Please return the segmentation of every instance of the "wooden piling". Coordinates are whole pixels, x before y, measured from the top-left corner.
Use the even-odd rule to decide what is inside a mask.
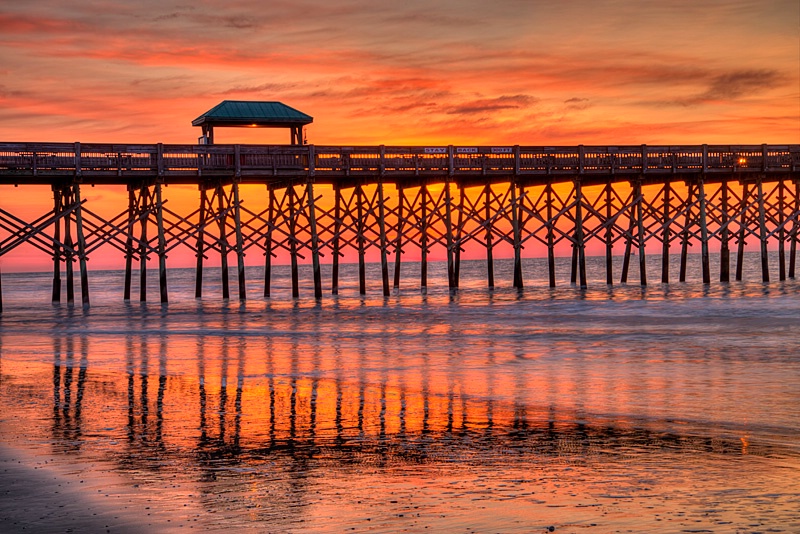
[[[428,266],[427,262],[428,244],[428,196],[427,184],[423,183],[420,190],[420,226],[421,270],[420,274],[421,280],[421,289],[424,294],[427,290],[427,282]]]
[[[785,185],[782,179],[778,183],[778,215],[777,220],[778,226],[778,249],[779,271],[779,281],[786,281],[786,262],[785,247],[786,233],[784,228],[786,215],[785,214]]]
[[[762,179],[760,177],[757,182],[758,200],[758,214],[759,230],[760,250],[762,277],[762,282],[769,282],[770,280],[768,264],[768,253],[767,244],[768,236],[766,227],[765,208]]]
[[[222,297],[227,301],[230,297],[229,279],[228,256],[227,225],[227,210],[229,203],[221,182],[217,182],[216,188],[217,204],[217,215],[219,232],[218,243],[220,252],[221,272]]]
[[[60,243],[61,239],[61,235],[60,231],[62,223],[60,219],[54,220],[53,255],[53,275],[52,298],[52,303],[58,303],[61,299],[61,247]],[[62,210],[61,205],[61,194],[53,187],[54,199],[54,206],[53,213],[55,217],[58,217]]]
[[[580,289],[587,289],[587,279],[586,266],[585,247],[583,221],[583,194],[580,180],[575,180],[575,212],[576,242]]]
[[[451,205],[452,201],[450,188],[451,182],[449,176],[445,183],[445,238],[447,265],[448,281],[448,285],[451,290],[456,288],[455,275],[455,260],[453,247],[452,210]]]
[[[688,257],[689,235],[689,230],[692,220],[692,200],[694,185],[691,183],[687,183],[687,195],[686,208],[681,238],[681,252],[680,263],[679,282],[685,282],[686,278]]]
[[[156,218],[158,233],[159,278],[160,297],[161,303],[168,303],[168,298],[167,278],[166,269],[166,242],[164,230],[162,187],[162,183],[158,181],[155,185],[156,206]]]
[[[275,208],[276,200],[274,190],[268,186],[268,200],[267,229],[265,239],[265,258],[264,281],[264,291],[263,296],[268,299],[271,295],[271,275],[272,255],[273,241],[272,236],[276,218]]]
[[[149,194],[149,185],[143,184],[140,189],[139,200],[139,207],[140,236],[139,247],[140,293],[140,302],[145,302],[147,297],[147,281],[148,237],[147,227],[150,213],[150,209],[148,200]]]
[[[664,284],[669,283],[670,245],[671,238],[670,227],[672,213],[671,212],[671,183],[668,179],[664,185],[663,194],[662,219],[663,217],[662,228],[662,271],[661,282]]]
[[[629,220],[628,229],[626,233],[625,246],[623,257],[623,262],[620,279],[620,283],[627,284],[630,265],[631,253],[632,250],[633,230],[635,222],[635,215],[634,206],[631,205],[629,212]],[[633,202],[634,196],[632,193],[631,199]]]
[[[340,186],[334,185],[335,202],[334,207],[334,225],[332,257],[332,289],[331,291],[333,295],[338,295],[339,291],[339,259],[341,254],[340,249],[341,221],[341,204],[342,200]]]
[[[197,230],[196,257],[196,270],[195,299],[202,298],[203,270],[203,262],[205,251],[205,243],[204,238],[206,223],[208,198],[205,184],[201,183],[199,187],[200,197],[199,220]]]
[[[246,300],[246,281],[244,255],[244,242],[242,232],[241,216],[239,182],[235,180],[231,186],[232,191],[234,214],[234,228],[236,240],[237,269],[238,281],[238,294],[240,302]]]
[[[703,284],[710,284],[710,264],[708,240],[707,217],[707,207],[704,183],[702,177],[698,182],[699,220],[700,224],[701,244],[701,252],[702,274]]]
[[[404,219],[403,214],[403,208],[405,201],[404,190],[402,184],[398,182],[397,187],[398,200],[397,215],[397,231],[395,249],[395,260],[393,282],[393,287],[395,290],[399,290],[400,282],[400,275],[401,263],[403,228]]]
[[[519,289],[523,288],[521,257],[522,240],[521,217],[522,209],[521,211],[523,187],[514,181],[510,183],[511,194],[512,224],[513,236],[514,258],[513,287]]]
[[[364,217],[364,194],[361,184],[357,184],[355,191],[357,206],[356,205],[358,219],[357,224],[357,239],[358,257],[359,295],[366,295],[366,273],[365,250],[365,237],[366,227]]]
[[[604,189],[605,199],[605,224],[606,226],[604,235],[605,249],[605,260],[606,282],[609,286],[613,285],[613,225],[611,224],[612,216],[612,204],[613,200],[611,183],[607,182]]]
[[[308,212],[308,220],[310,229],[311,239],[312,267],[313,273],[314,289],[315,299],[320,300],[322,296],[321,272],[319,254],[319,239],[317,231],[317,226],[313,185],[313,181],[309,180],[306,185],[307,192]]]
[[[485,239],[487,258],[487,280],[489,289],[493,289],[495,285],[494,278],[493,247],[493,231],[491,207],[492,205],[492,193],[490,183],[486,183],[484,187],[485,201],[485,227],[486,231],[485,235]]]
[[[644,200],[642,192],[642,187],[641,180],[636,180],[634,195],[638,198],[636,211],[637,215],[638,239],[638,245],[637,243],[640,275],[640,286],[647,286],[646,260],[644,222]]]
[[[289,234],[292,288],[292,298],[299,298],[299,285],[298,260],[296,226],[296,212],[294,188],[294,183],[290,183],[287,187],[285,194],[288,195],[289,217]]]
[[[727,283],[730,281],[730,251],[729,247],[730,233],[728,227],[730,220],[728,212],[729,206],[729,186],[727,180],[723,180],[721,184],[721,212],[720,249],[720,282]]]
[[[461,247],[463,228],[463,219],[464,211],[465,193],[463,184],[458,184],[459,196],[459,201],[456,233],[454,247],[455,245],[455,255],[454,278],[455,287],[458,288],[460,283],[460,272],[462,247]]]
[[[133,248],[133,237],[136,213],[135,192],[132,185],[128,185],[128,212],[125,251],[125,266],[124,293],[123,297],[125,301],[130,301],[131,296],[132,274]]]
[[[390,290],[388,269],[387,246],[387,239],[385,217],[385,198],[384,194],[383,181],[379,180],[377,187],[379,218],[378,222],[379,226],[380,252],[380,257],[382,284],[384,298],[390,296]]]
[[[63,218],[64,222],[65,267],[66,282],[67,288],[67,304],[74,304],[74,267],[73,263],[74,249],[74,244],[72,238],[72,215],[68,214]],[[67,193],[67,189],[61,189],[58,193],[62,195],[62,203],[71,207],[73,203],[71,196]]]
[[[794,182],[793,209],[794,219],[791,232],[790,233],[790,246],[789,263],[788,276],[791,280],[795,278],[795,272],[797,244],[798,237],[797,235],[799,222],[798,219],[798,214],[800,214],[800,185],[796,182]]]
[[[554,247],[554,233],[553,210],[553,189],[552,182],[548,181],[546,188],[546,193],[547,230],[548,267],[549,287],[556,288],[555,260]]]
[[[748,219],[747,214],[749,209],[748,204],[749,198],[749,185],[746,181],[743,185],[743,191],[741,201],[740,224],[738,237],[737,252],[736,281],[741,281],[743,276],[743,266],[744,250],[747,231],[747,227]]]

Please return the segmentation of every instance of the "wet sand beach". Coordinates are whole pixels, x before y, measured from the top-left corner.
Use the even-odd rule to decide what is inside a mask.
[[[25,304],[25,285],[0,320],[0,519],[2,532],[170,532],[174,531],[297,532],[558,532],[800,532],[800,433],[800,360],[800,291],[792,284],[733,284],[729,286],[619,287],[586,291],[483,290],[479,264],[474,284],[457,293],[405,294],[388,299],[339,297],[323,303],[249,299],[246,303],[185,300],[168,304],[117,305],[118,294],[98,290],[91,310]],[[191,273],[170,283],[191,287]],[[30,277],[31,291],[47,284]]]

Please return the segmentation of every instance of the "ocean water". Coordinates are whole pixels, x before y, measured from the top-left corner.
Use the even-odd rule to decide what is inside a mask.
[[[289,532],[472,532],[800,532],[800,284],[793,280],[762,283],[757,256],[748,254],[743,282],[700,284],[698,258],[692,255],[687,283],[660,284],[659,257],[649,257],[650,285],[640,287],[634,260],[628,285],[606,286],[602,258],[589,258],[589,290],[568,285],[568,260],[559,259],[559,288],[548,289],[544,260],[525,260],[525,290],[511,289],[511,262],[496,261],[496,289],[486,289],[485,262],[463,262],[460,291],[449,292],[443,263],[431,263],[427,292],[419,289],[419,264],[404,263],[400,291],[383,298],[378,265],[368,265],[368,296],[358,296],[355,265],[342,266],[340,296],[329,296],[329,267],[322,266],[327,295],[316,303],[308,267],[301,268],[301,299],[291,300],[289,269],[279,266],[273,274],[272,298],[262,298],[263,270],[248,270],[248,300],[238,301],[233,271],[230,301],[220,299],[219,271],[207,270],[204,298],[195,301],[193,270],[169,270],[170,304],[159,304],[156,272],[149,273],[149,303],[122,302],[122,272],[90,272],[92,307],[50,305],[51,274],[3,274],[4,313],[0,316],[0,442],[81,480],[85,492],[101,494],[121,510],[145,503],[150,530]],[[677,280],[677,257],[670,273]]]

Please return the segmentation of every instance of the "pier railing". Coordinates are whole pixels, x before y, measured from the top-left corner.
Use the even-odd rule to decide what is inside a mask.
[[[348,146],[202,145],[153,145],[0,143],[0,181],[7,183],[26,178],[63,176],[78,176],[88,179],[111,179],[157,175],[166,178],[192,178],[200,176],[231,175],[244,180],[277,177],[314,177],[322,180],[340,177],[379,174],[387,179],[428,175],[483,176],[621,175],[705,173],[709,174],[794,172],[800,170],[800,147],[796,145],[780,145],[612,146],[538,147],[514,146]]]

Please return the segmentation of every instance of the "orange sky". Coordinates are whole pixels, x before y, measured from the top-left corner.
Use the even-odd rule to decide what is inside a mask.
[[[315,117],[307,132],[310,144],[517,144],[524,145],[721,144],[800,143],[800,4],[795,0],[730,0],[646,2],[626,0],[552,2],[504,0],[330,2],[318,0],[218,1],[27,0],[0,5],[0,141],[155,143],[195,143],[200,132],[190,121],[224,99],[279,100]],[[39,215],[52,207],[49,193],[30,195],[19,190],[0,194],[1,206],[20,216]],[[288,132],[245,128],[215,131],[217,143],[288,143]],[[18,269],[28,262],[28,255],[4,259]],[[103,212],[116,213],[126,206],[116,201]],[[31,250],[42,263],[47,258]]]
[[[0,141],[196,142],[198,132],[189,122],[223,99],[280,100],[315,117],[308,140],[316,144],[497,143],[538,145],[571,144],[783,143],[800,141],[800,4],[795,0],[734,0],[646,2],[627,0],[554,2],[498,0],[371,2],[303,0],[259,2],[254,0],[211,1],[32,0],[2,3],[0,18]],[[275,142],[289,136],[282,132],[222,130],[216,142]]]

